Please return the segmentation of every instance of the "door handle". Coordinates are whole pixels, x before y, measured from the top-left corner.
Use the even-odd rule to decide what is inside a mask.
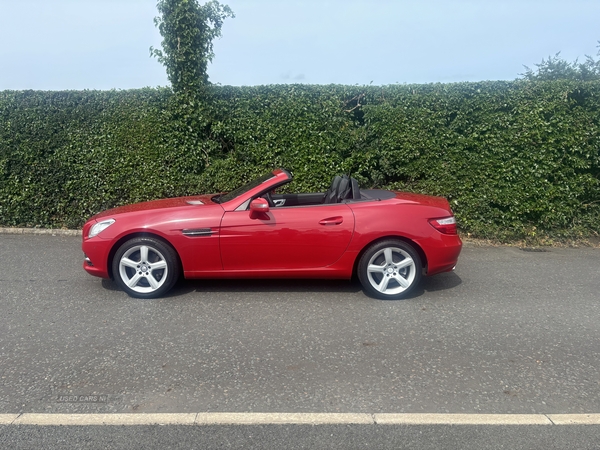
[[[321,225],[329,226],[330,225],[338,225],[342,223],[343,221],[343,217],[339,216],[335,216],[337,217],[332,217],[324,219],[323,219],[318,223]]]

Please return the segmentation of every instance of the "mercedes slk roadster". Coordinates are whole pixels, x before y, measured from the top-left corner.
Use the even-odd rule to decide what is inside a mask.
[[[361,189],[355,178],[337,175],[326,192],[310,193],[277,193],[277,189],[292,181],[292,174],[284,169],[277,169],[229,193],[164,199],[122,206],[99,213],[88,220],[83,227],[84,268],[90,275],[113,279],[130,297],[155,298],[165,295],[183,274],[186,279],[211,278],[317,278],[350,279],[356,274],[368,296],[384,299],[398,299],[408,296],[423,277],[454,270],[462,245],[457,232],[456,220],[446,199],[418,194],[374,189]]]

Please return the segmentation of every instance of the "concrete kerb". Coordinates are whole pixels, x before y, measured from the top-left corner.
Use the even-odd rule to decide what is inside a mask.
[[[155,413],[91,414],[50,414],[44,413],[0,414],[0,425],[70,426],[135,425],[281,425],[325,425],[342,424],[383,426],[388,425],[467,425],[502,426],[511,425],[515,426],[532,425],[558,426],[579,425],[600,425],[600,414],[434,414],[338,413],[235,413],[202,412],[198,413],[169,413],[159,414]]]
[[[66,236],[81,236],[82,232],[81,230],[61,229],[30,228],[4,228],[0,227],[0,234],[16,234],[39,235]]]

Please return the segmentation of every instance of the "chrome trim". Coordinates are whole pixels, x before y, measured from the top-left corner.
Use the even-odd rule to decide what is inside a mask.
[[[216,232],[209,228],[200,228],[198,229],[183,229],[182,231],[183,235],[188,236],[194,237],[197,236],[210,236]]]

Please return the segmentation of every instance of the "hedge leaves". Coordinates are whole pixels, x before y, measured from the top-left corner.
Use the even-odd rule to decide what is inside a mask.
[[[296,179],[292,191],[323,191],[336,173],[352,173],[364,187],[387,187],[446,196],[457,214],[462,231],[477,237],[508,239],[542,236],[577,238],[600,233],[600,81],[537,81],[520,80],[508,82],[375,86],[335,86],[286,85],[247,87],[209,86],[209,101],[202,104],[180,104],[169,89],[148,89],[124,91],[0,92],[0,225],[9,226],[78,227],[91,215],[112,206],[160,197],[229,190],[252,177],[279,165],[294,171]]]

